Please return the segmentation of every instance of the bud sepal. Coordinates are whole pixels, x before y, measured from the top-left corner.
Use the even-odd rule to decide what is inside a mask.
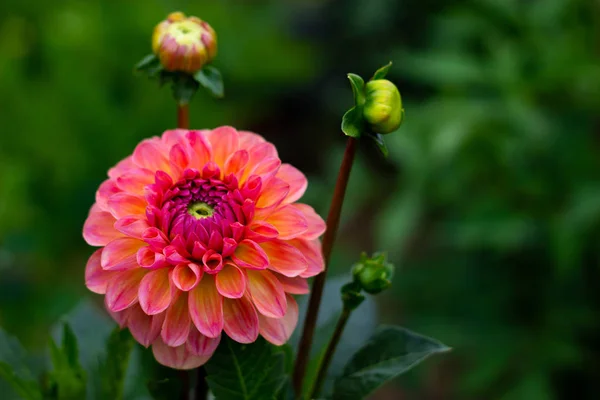
[[[393,264],[387,262],[387,257],[385,253],[375,253],[372,257],[368,257],[366,253],[362,253],[359,262],[352,268],[353,282],[365,292],[373,295],[378,294],[385,290],[391,286],[391,280],[394,272],[394,268]]]

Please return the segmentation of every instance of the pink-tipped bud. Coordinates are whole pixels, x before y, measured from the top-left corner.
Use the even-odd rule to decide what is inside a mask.
[[[217,42],[216,33],[209,24],[194,16],[186,17],[182,12],[174,12],[168,15],[167,19],[161,22],[155,27],[152,39],[152,48],[154,53],[159,59],[165,70],[170,71],[179,71],[193,74],[212,61],[216,55],[217,49]]]

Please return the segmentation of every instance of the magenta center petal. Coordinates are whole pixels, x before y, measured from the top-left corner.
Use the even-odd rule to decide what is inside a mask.
[[[255,198],[252,188],[239,188],[237,177],[232,174],[222,178],[220,168],[213,163],[208,163],[202,170],[186,169],[178,182],[173,183],[157,172],[155,183],[147,187],[146,197],[152,217],[151,221],[153,225],[165,234],[170,244],[161,249],[168,261],[175,265],[188,261],[203,267],[205,272],[214,274],[222,269],[224,259],[233,254],[239,242],[245,238],[245,226],[250,223],[254,214]],[[160,249],[155,242],[154,236],[146,241],[155,251]],[[260,182],[254,182],[254,186],[260,185]]]

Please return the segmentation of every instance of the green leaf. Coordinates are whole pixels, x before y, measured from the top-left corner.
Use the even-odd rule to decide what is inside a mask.
[[[76,399],[85,398],[86,392],[86,374],[79,361],[79,354],[76,336],[66,322],[63,326],[62,343],[60,349],[54,340],[50,337],[50,352],[53,369],[48,375],[49,381],[49,392],[59,399]]]
[[[387,146],[384,140],[383,135],[376,133],[370,133],[367,137],[371,138],[383,156],[386,158],[388,157],[389,153]]]
[[[376,71],[371,79],[372,80],[384,79],[386,76],[392,64],[391,60],[388,64],[380,68]]]
[[[346,112],[343,117],[341,128],[344,133],[348,136],[356,138],[359,138],[364,130],[364,121],[362,116],[361,107],[357,107],[355,106]]]
[[[149,77],[153,77],[162,70],[162,65],[157,57],[153,54],[148,54],[150,55],[145,56],[142,60],[135,65],[134,70],[140,72],[146,73]]]
[[[356,106],[362,106],[365,101],[365,97],[364,90],[365,84],[363,78],[356,74],[350,73],[347,76],[350,81],[353,91],[354,98]]]
[[[214,97],[219,98],[224,97],[224,86],[221,72],[216,68],[212,66],[206,66],[203,68],[194,75],[195,80],[202,86],[208,90]]]
[[[228,338],[224,338],[214,354],[206,365],[208,385],[218,400],[243,400],[274,399],[280,391],[286,380],[284,353],[263,339],[258,340],[251,344],[240,344]]]
[[[26,400],[41,400],[42,396],[40,388],[37,382],[33,380],[24,378],[20,376],[12,369],[10,365],[4,362],[0,361],[0,378],[9,383],[17,395]]]
[[[371,339],[352,358],[345,368],[342,375],[336,380],[333,395],[334,400],[346,400],[363,399],[386,382],[409,370],[432,354],[449,351],[450,349],[438,341],[421,335],[404,328],[391,326],[386,326],[378,329]]]
[[[100,398],[113,399],[118,400],[123,398],[124,385],[126,372],[133,347],[134,341],[129,331],[116,327],[107,340],[107,354],[105,359],[100,362],[100,371],[102,375],[102,383],[101,388],[103,394]]]
[[[20,398],[28,400],[38,400],[42,399],[42,394],[41,389],[38,383],[35,379],[26,363],[26,354],[18,340],[15,338],[6,334],[1,328],[0,330],[0,381],[5,381],[13,389],[14,393],[10,393],[3,392],[2,398],[6,398],[11,399],[14,394],[18,395]]]
[[[189,103],[199,87],[199,85],[197,81],[189,75],[184,73],[178,73],[171,76],[172,83],[172,89],[173,95],[175,99],[179,105],[184,105]]]

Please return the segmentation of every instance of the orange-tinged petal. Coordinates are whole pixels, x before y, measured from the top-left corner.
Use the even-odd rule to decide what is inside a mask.
[[[198,356],[206,356],[210,357],[216,349],[221,339],[221,334],[215,338],[210,338],[201,334],[194,326],[191,326],[190,332],[186,346],[189,351],[194,354]]]
[[[147,271],[140,268],[130,270],[117,273],[107,284],[106,299],[106,304],[110,311],[116,312],[124,310],[138,302],[138,293],[140,284]]]
[[[268,183],[263,189],[256,203],[256,207],[262,208],[266,208],[276,206],[280,204],[284,199],[288,193],[290,189],[290,185],[286,182],[282,180],[277,178],[272,178]]]
[[[252,343],[257,339],[259,331],[258,315],[251,301],[245,296],[239,299],[233,299],[225,298],[223,302],[224,316],[224,329],[228,336],[240,343]]]
[[[140,248],[146,245],[144,242],[133,238],[124,237],[113,240],[104,247],[101,258],[101,264],[103,269],[108,270],[125,270],[139,267],[136,258],[136,254],[139,249]]]
[[[139,289],[139,300],[142,310],[149,315],[154,315],[162,312],[167,309],[171,303],[172,297],[172,290],[169,277],[169,268],[162,268],[148,272],[142,280]]]
[[[134,305],[125,311],[128,313],[127,320],[127,325],[133,337],[141,344],[145,347],[147,347],[155,341],[160,334],[165,316],[165,313],[163,313],[151,316],[146,314],[139,305]]]
[[[215,285],[214,279],[211,275],[205,274],[197,286],[193,290],[189,292],[189,298],[188,303],[190,315],[193,322],[197,329],[204,335],[213,338],[219,336],[223,328],[223,298],[218,292]]]
[[[171,347],[164,343],[160,337],[153,343],[152,348],[154,356],[159,363],[168,367],[181,370],[187,370],[196,368],[206,363],[211,356],[198,356],[188,351],[185,344],[177,347]]]
[[[280,318],[284,316],[287,306],[285,293],[282,285],[273,274],[268,271],[263,271],[247,270],[248,282],[248,289],[254,304],[259,312],[266,316],[274,318]]]
[[[274,226],[265,222],[259,221],[252,221],[246,228],[246,238],[252,240],[257,243],[259,243],[273,239],[277,238],[279,233]]]
[[[216,276],[216,287],[218,291],[222,296],[230,298],[239,298],[243,296],[246,288],[246,277],[242,271],[236,266],[230,263],[226,263],[221,271]]]
[[[297,276],[304,272],[308,267],[308,263],[301,251],[284,241],[277,239],[261,243],[260,245],[267,255],[269,259],[269,268],[286,276],[292,277]]]
[[[133,153],[132,159],[135,164],[141,168],[145,168],[151,171],[157,171],[161,170],[169,173],[170,171],[168,153],[160,142],[160,139],[156,138],[150,138],[152,139],[147,139],[138,144]]]
[[[101,211],[91,211],[85,222],[83,230],[83,237],[88,244],[92,246],[104,246],[115,239],[124,235],[113,227],[116,221],[116,220],[109,212]]]
[[[287,242],[300,250],[308,262],[308,267],[305,272],[300,274],[301,277],[306,278],[314,276],[320,273],[324,270],[324,262],[321,250],[321,243],[319,239],[312,240],[300,239],[294,239]]]
[[[146,209],[146,203],[144,199],[138,196],[132,195],[122,192],[112,195],[108,200],[108,206],[110,211],[115,218],[118,219],[128,216],[136,215],[141,216],[145,215]]]
[[[285,205],[276,210],[266,218],[266,222],[274,226],[279,231],[279,239],[286,240],[300,236],[308,230],[308,223],[303,213],[298,210],[291,205]]]
[[[306,190],[308,185],[308,181],[303,173],[294,167],[289,164],[283,163],[279,169],[276,175],[276,177],[281,179],[290,185],[290,189],[288,193],[283,202],[284,204],[288,204],[296,201],[302,197]]]
[[[109,179],[103,182],[99,187],[96,193],[95,199],[100,211],[109,211],[108,206],[108,201],[109,197],[122,191],[117,187],[115,180]]]
[[[227,126],[223,126],[215,129],[207,133],[206,136],[210,143],[213,150],[213,161],[221,168],[223,168],[228,157],[239,149],[239,136],[237,132],[234,128]]]
[[[205,137],[200,131],[190,131],[187,136],[189,143],[191,147],[190,156],[190,167],[201,171],[205,164],[206,164],[211,160],[212,156],[212,148],[209,142]]]
[[[241,241],[235,251],[231,258],[238,266],[251,269],[266,269],[269,263],[267,255],[261,247],[253,241],[246,239]]]
[[[230,174],[233,174],[237,176],[242,172],[248,163],[249,157],[248,152],[242,149],[237,151],[229,156],[226,161],[224,166],[223,175],[226,176]]]
[[[188,298],[187,293],[184,292],[179,295],[177,299],[167,310],[161,333],[161,337],[166,344],[173,347],[179,346],[185,343],[188,337],[191,323],[190,314],[188,310]]]
[[[309,293],[309,288],[308,283],[306,278],[300,277],[287,277],[287,276],[275,273],[275,275],[282,285],[285,292],[291,294],[296,294],[301,295]]]
[[[240,148],[244,148],[247,149],[257,144],[264,143],[266,139],[260,135],[253,132],[247,131],[238,131],[239,137],[239,144]]]
[[[90,257],[86,265],[85,276],[85,282],[88,289],[95,293],[102,294],[106,293],[107,284],[117,272],[113,271],[105,271],[101,266],[101,257],[102,249],[97,249]]]
[[[297,324],[299,315],[298,306],[293,296],[287,295],[287,309],[284,317],[276,319],[267,317],[263,315],[258,314],[259,322],[259,330],[261,335],[269,342],[278,346],[285,344],[291,336]]]
[[[148,169],[142,168],[135,168],[127,171],[116,178],[116,184],[118,188],[125,192],[136,195],[142,196],[144,193],[144,189],[146,186],[154,183],[154,173]]]
[[[173,270],[172,277],[173,284],[180,290],[185,291],[189,291],[193,289],[200,281],[202,277],[203,272],[197,264],[191,263],[186,264],[180,264],[176,266]]]
[[[294,203],[293,207],[302,212],[308,223],[308,230],[301,235],[302,238],[311,240],[316,239],[324,233],[326,229],[326,224],[324,220],[315,212],[314,208],[306,204],[298,203]]]
[[[115,229],[125,235],[138,239],[142,239],[144,233],[150,226],[145,218],[140,219],[139,217],[130,216],[122,218],[115,222],[114,227]]]

